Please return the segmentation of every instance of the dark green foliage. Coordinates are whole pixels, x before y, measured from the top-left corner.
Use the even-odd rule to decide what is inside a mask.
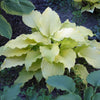
[[[34,6],[29,0],[3,0],[1,3],[1,7],[6,13],[14,15],[21,15],[30,13],[35,7]]]
[[[57,88],[58,89],[65,90],[69,92],[74,92],[75,90],[75,83],[74,82],[70,77],[66,76],[52,76],[54,77],[49,77],[47,81],[47,85],[48,83],[49,85]]]
[[[55,99],[57,100],[81,100],[81,97],[78,95],[70,93],[70,94],[59,96]]]
[[[92,85],[96,87],[100,86],[100,70],[92,72],[88,75],[87,80],[87,82]]]
[[[15,85],[10,88],[9,87],[5,87],[3,93],[1,97],[1,100],[12,100],[16,99],[17,96],[20,92],[20,84],[16,85]]]
[[[94,92],[92,87],[87,87],[87,88],[84,93],[84,100],[91,100],[92,96],[93,96],[93,92]]]
[[[100,100],[100,93],[96,93],[93,97],[92,100]]]
[[[0,35],[5,36],[5,37],[10,39],[12,35],[12,30],[10,25],[5,18],[1,15],[0,16]]]
[[[80,10],[76,11],[73,11],[72,15],[73,13],[73,16],[72,21],[79,25],[84,24],[86,21],[87,17],[86,16],[84,17],[81,12]]]
[[[33,4],[28,0],[0,0],[0,6],[6,13],[14,15],[18,15],[22,16],[24,14],[28,14],[29,13],[35,8]],[[0,35],[5,37],[11,39],[12,34],[12,30],[10,25],[5,18],[1,15],[0,16]]]

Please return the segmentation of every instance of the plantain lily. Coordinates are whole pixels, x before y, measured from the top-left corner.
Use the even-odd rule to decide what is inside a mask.
[[[95,9],[95,8],[100,9],[100,0],[74,0],[74,2],[75,2],[82,6],[81,9],[82,7],[81,12],[83,12],[85,11],[93,13]],[[86,4],[83,8],[82,3],[83,3],[85,2]]]
[[[61,23],[60,19],[57,13],[50,8],[49,7],[41,14],[40,12],[36,11],[32,11],[30,14],[22,16],[23,22],[28,26],[34,29],[35,27],[36,31],[34,32],[31,33],[33,34],[23,34],[19,36],[15,39],[11,40],[6,44],[4,46],[0,47],[0,55],[2,55],[6,56],[6,58],[4,62],[1,66],[1,69],[7,68],[14,67],[18,65],[22,65],[24,64],[27,71],[29,72],[33,72],[33,74],[39,70],[41,70],[43,76],[46,80],[49,76],[58,75],[63,75],[64,73],[65,68],[68,68],[69,70],[73,67],[75,66],[75,61],[77,57],[84,57],[87,61],[90,64],[94,66],[92,67],[99,68],[100,68],[100,45],[98,42],[94,41],[90,41],[88,40],[88,36],[93,36],[93,35],[92,31],[82,26],[76,26],[76,24],[74,23],[70,23],[69,20],[67,20],[63,23]]]

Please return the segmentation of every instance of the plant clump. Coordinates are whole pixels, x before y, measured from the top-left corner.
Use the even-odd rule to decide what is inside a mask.
[[[100,44],[95,40],[91,40],[93,41],[88,40],[88,36],[93,36],[93,34],[91,30],[86,28],[82,26],[78,26],[74,23],[69,22],[69,20],[67,20],[63,23],[61,23],[60,19],[57,13],[50,8],[48,7],[41,15],[41,13],[37,11],[33,11],[29,14],[26,14],[22,16],[23,22],[34,30],[31,34],[23,34],[19,36],[15,39],[9,40],[4,46],[0,47],[0,55],[2,55],[6,56],[5,60],[1,66],[1,70],[8,68],[25,65],[23,66],[25,66],[19,74],[19,76],[15,82],[15,84],[21,83],[23,84],[33,77],[33,74],[39,82],[43,77],[47,80],[49,76],[58,75],[63,75],[66,67],[70,72],[71,68],[75,66],[76,58],[81,57],[85,58],[87,62],[95,68],[99,69],[100,67]]]

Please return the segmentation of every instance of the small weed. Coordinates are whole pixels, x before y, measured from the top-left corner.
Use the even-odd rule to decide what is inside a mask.
[[[81,12],[80,10],[76,11],[73,11],[72,15],[73,13],[73,16],[72,21],[76,23],[78,25],[84,24],[86,21],[87,17],[84,17]]]

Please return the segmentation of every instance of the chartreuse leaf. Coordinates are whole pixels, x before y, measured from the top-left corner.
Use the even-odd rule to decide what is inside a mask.
[[[29,67],[31,67],[32,63],[36,62],[36,60],[42,57],[40,51],[38,50],[34,51],[36,50],[32,50],[28,52],[25,59],[25,64],[26,70],[29,70]]]
[[[34,6],[29,0],[4,0],[2,1],[1,2],[1,6],[4,11],[9,14],[16,15],[21,15],[30,13],[35,7]]]
[[[59,17],[57,13],[53,11],[52,10],[52,9],[48,7],[43,13],[41,18],[40,21],[40,28],[39,29],[43,35],[47,37],[52,36],[55,32],[59,30],[61,26],[61,22]]]
[[[29,50],[28,48],[19,49],[19,48],[12,49],[8,47],[4,46],[0,47],[0,55],[5,55],[7,57],[20,56],[27,53]]]
[[[65,76],[59,75],[61,76],[53,76],[49,77],[47,81],[46,80],[47,84],[48,84],[53,87],[54,87],[58,89],[65,90],[69,92],[75,92],[75,84],[72,78],[68,77],[69,76]]]
[[[80,96],[73,93],[68,93],[70,94],[59,96],[55,99],[57,100],[82,100]]]
[[[0,35],[10,39],[12,35],[12,30],[10,25],[5,18],[1,15],[0,16]]]
[[[84,57],[87,61],[89,64],[93,65],[94,68],[100,68],[100,50],[96,49],[96,47],[86,47],[85,49],[85,47],[81,49],[78,54],[80,58],[81,57]]]
[[[96,86],[100,86],[100,70],[92,72],[88,75],[87,80],[87,82],[92,85],[98,87]]]
[[[28,26],[32,28],[38,28],[40,26],[40,22],[39,22],[41,17],[42,17],[41,13],[37,11],[33,11],[29,14],[24,14],[22,17],[23,22]]]
[[[21,86],[23,86],[25,82],[26,82],[31,79],[32,79],[32,78],[35,73],[35,72],[30,71],[26,71],[26,69],[24,67],[20,73],[19,72],[19,77],[15,80],[14,84],[16,85],[17,84],[21,84]]]
[[[82,79],[83,83],[86,84],[87,84],[87,80],[86,79],[89,74],[85,66],[84,66],[80,64],[76,64],[73,69],[75,74]]]
[[[2,100],[14,100],[18,97],[17,96],[20,92],[20,84],[16,84],[18,85],[14,85],[10,88],[8,87],[4,88],[4,93],[3,91],[4,99]]]
[[[28,72],[29,71],[33,71],[34,72],[40,69],[41,67],[41,62],[42,60],[41,59],[37,59],[37,61],[33,63],[32,64],[29,68]]]
[[[95,5],[94,3],[94,7],[97,7],[95,8],[100,9],[100,3],[96,3]]]
[[[23,34],[19,36],[15,39],[13,39],[7,42],[8,43],[4,46],[14,49],[15,48],[19,48],[20,49],[25,48],[29,45],[36,45],[36,42],[33,40],[28,39],[27,36],[28,35]],[[15,46],[15,44],[16,44],[16,45]]]
[[[33,33],[28,35],[29,40],[30,39],[33,39],[35,42],[40,43],[46,44],[46,45],[51,43],[51,40],[50,39],[45,37],[39,32],[35,32]]]
[[[86,1],[94,3],[99,2],[99,0],[86,0]]]
[[[76,55],[74,51],[72,50],[74,49],[63,49],[59,52],[61,53],[57,56],[56,57],[55,61],[58,62],[63,63],[66,69],[67,68],[70,70],[73,66],[74,68],[75,63]]]
[[[35,76],[36,79],[39,83],[43,77],[42,74],[41,70],[37,70],[34,76]]]
[[[54,44],[52,45],[44,46],[40,46],[40,50],[42,57],[44,57],[47,61],[52,62],[56,59],[55,58],[59,53],[59,49],[58,44]]]
[[[13,57],[10,57],[6,58],[1,66],[1,70],[5,69],[3,68],[8,68],[15,67],[19,65],[21,66],[22,65],[25,63],[25,55],[21,55],[23,56],[15,57],[17,56]]]
[[[96,93],[93,97],[92,100],[100,100],[100,93]]]
[[[84,100],[91,100],[94,92],[93,89],[93,87],[87,87],[84,93]]]
[[[64,39],[61,41],[61,45],[60,48],[63,49],[67,49],[76,47],[78,44],[76,41],[69,38],[68,39]]]
[[[84,12],[85,11],[93,13],[95,8],[94,6],[86,5],[88,6],[82,7],[81,12]]]
[[[49,76],[58,75],[63,75],[64,73],[65,68],[64,68],[63,64],[59,63],[51,63],[47,61],[44,59],[43,59],[41,64],[41,68],[43,77],[47,79]]]
[[[75,23],[71,23],[68,19],[63,23],[62,24],[61,30],[63,28],[67,28],[76,27],[76,24]]]

